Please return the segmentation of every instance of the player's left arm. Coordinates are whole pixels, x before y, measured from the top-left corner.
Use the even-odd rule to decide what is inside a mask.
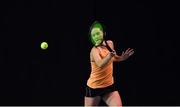
[[[127,59],[132,55],[134,54],[134,50],[130,48],[129,48],[125,51],[123,51],[121,55],[117,55],[117,54],[113,57],[113,61],[118,62],[123,61]],[[112,49],[113,50],[114,50],[115,52],[114,47],[113,41],[109,40],[107,41],[109,45]]]

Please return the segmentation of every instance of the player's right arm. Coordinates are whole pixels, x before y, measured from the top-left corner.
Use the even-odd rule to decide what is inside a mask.
[[[112,58],[114,58],[112,57],[116,54],[112,52],[107,55],[106,57],[102,58],[101,58],[99,54],[99,50],[97,48],[93,47],[91,51],[91,54],[93,59],[97,66],[102,67],[108,63],[111,59]]]

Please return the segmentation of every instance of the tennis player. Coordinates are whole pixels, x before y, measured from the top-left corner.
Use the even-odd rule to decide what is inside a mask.
[[[113,77],[113,62],[118,62],[123,61],[127,59],[132,55],[133,55],[134,51],[133,49],[129,48],[127,50],[123,51],[121,55],[117,55],[115,50],[114,49],[113,41],[111,40],[105,40],[104,38],[105,34],[103,25],[100,22],[96,21],[95,21],[90,28],[90,39],[93,45],[94,45],[92,48],[90,52],[90,56],[91,70],[90,76],[87,81],[86,91],[84,105],[87,106],[98,106],[101,100],[101,99],[109,106],[122,106],[122,101],[120,95],[120,94],[116,88],[115,85]]]

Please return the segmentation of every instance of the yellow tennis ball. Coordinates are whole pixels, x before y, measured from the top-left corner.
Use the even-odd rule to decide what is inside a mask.
[[[47,42],[42,42],[41,45],[41,49],[43,49],[44,50],[48,48],[48,46]]]

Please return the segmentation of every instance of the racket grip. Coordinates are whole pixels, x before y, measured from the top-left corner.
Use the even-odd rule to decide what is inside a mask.
[[[116,53],[117,52],[113,51],[109,53],[111,54],[111,56],[117,55],[116,54]]]

